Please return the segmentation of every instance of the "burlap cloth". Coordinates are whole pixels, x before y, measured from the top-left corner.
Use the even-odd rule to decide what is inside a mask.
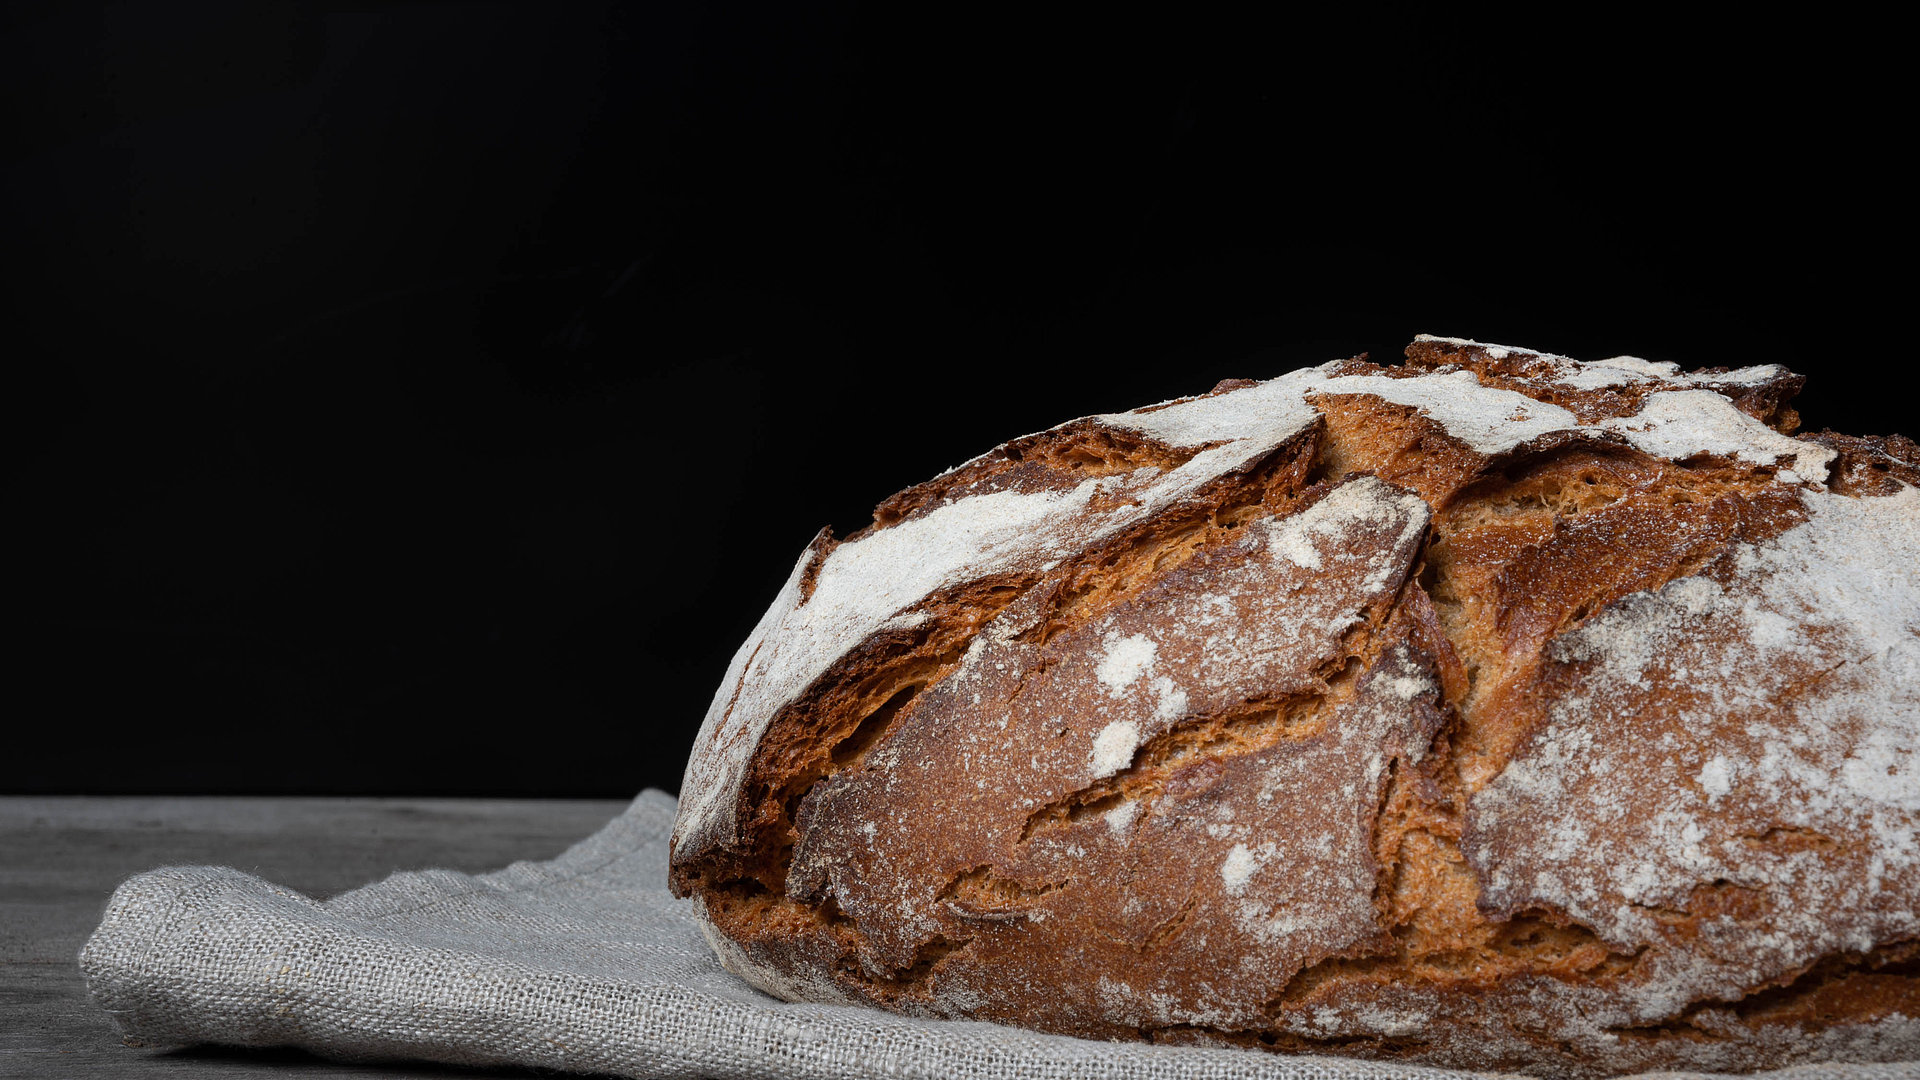
[[[671,796],[648,790],[606,827],[548,863],[523,862],[478,877],[449,871],[404,872],[321,903],[230,868],[178,867],[143,873],[122,884],[79,958],[93,997],[131,1037],[146,1043],[296,1046],[339,1060],[418,1059],[469,1065],[511,1064],[628,1077],[743,1078],[1270,1078],[1274,1080],[1467,1076],[1473,1074],[1327,1058],[1289,1058],[1264,1053],[1085,1041],[978,1023],[917,1020],[864,1009],[783,1003],[721,969],[688,912],[666,889],[667,843],[677,808]],[[1814,1067],[1765,1074],[1809,1080],[1920,1078],[1920,1063]]]

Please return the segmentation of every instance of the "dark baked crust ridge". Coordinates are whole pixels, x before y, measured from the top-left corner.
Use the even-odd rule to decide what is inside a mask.
[[[932,479],[905,489],[876,505],[873,524],[847,538],[851,541],[927,513],[955,499],[1015,485],[1002,478],[1026,464],[1054,478],[1104,476],[1145,467],[1171,469],[1185,463],[1209,444],[1174,447],[1088,416],[1040,432],[1009,441]],[[1150,406],[1135,412],[1150,412],[1256,385],[1252,380],[1228,379],[1207,393]]]
[[[1820,433],[1800,436],[1806,441],[1834,450],[1838,455],[1829,482],[1836,493],[1855,496],[1885,496],[1897,494],[1906,486],[1920,486],[1920,445],[1902,435],[1855,437],[1824,430]]]
[[[1623,603],[1795,528],[1799,497],[1774,466],[1708,453],[1677,464],[1632,448],[1608,431],[1531,444],[1504,455],[1477,453],[1413,409],[1360,394],[1315,397],[1329,427],[1309,480],[1353,475],[1356,463],[1419,493],[1439,512],[1424,574],[1403,586],[1378,633],[1436,689],[1428,700],[1448,726],[1416,767],[1408,750],[1371,811],[1371,904],[1381,932],[1357,935],[1283,977],[1271,971],[1261,1015],[1195,1016],[1171,1023],[1080,996],[1028,1012],[964,993],[968,967],[997,975],[1002,995],[1014,953],[986,963],[987,939],[1022,908],[1061,901],[1063,883],[1043,875],[1002,874],[993,862],[961,870],[938,899],[996,930],[959,937],[951,924],[876,950],[856,917],[840,909],[833,889],[793,878],[760,892],[714,889],[702,895],[713,939],[732,965],[783,997],[873,1002],[930,1015],[977,1016],[1093,1036],[1223,1041],[1481,1068],[1554,1068],[1575,1076],[1660,1067],[1750,1068],[1840,1057],[1883,1060],[1915,1054],[1912,960],[1891,923],[1869,949],[1829,951],[1804,964],[1748,965],[1741,979],[1679,979],[1659,965],[1745,901],[1733,890],[1708,891],[1663,914],[1672,924],[1661,941],[1624,940],[1591,914],[1575,919],[1564,906],[1507,897],[1482,906],[1481,884],[1507,855],[1462,862],[1473,796],[1531,746],[1555,661],[1502,669],[1489,659],[1510,649],[1533,650]],[[1092,784],[1029,814],[1067,829],[1102,829],[1109,791]],[[1554,547],[1635,553],[1635,532],[1675,533],[1647,559],[1554,567]],[[1156,956],[1194,930],[1193,913],[1177,904],[1130,946]],[[1866,450],[1812,438],[1835,453],[1835,490]],[[1172,775],[1145,745],[1137,770],[1165,790]],[[930,683],[894,719],[904,724],[938,689]],[[1446,641],[1412,637],[1424,614]],[[1332,374],[1377,375],[1390,371],[1351,364]],[[1474,556],[1473,546],[1513,549],[1508,558]],[[905,728],[895,727],[866,751],[876,753]],[[1624,547],[1593,542],[1610,528]],[[1513,602],[1527,595],[1547,597],[1546,605]],[[1485,593],[1477,612],[1463,593]],[[1018,595],[1041,608],[1031,585]]]

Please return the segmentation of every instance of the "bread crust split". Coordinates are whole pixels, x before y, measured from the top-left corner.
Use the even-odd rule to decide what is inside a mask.
[[[719,687],[687,769],[670,870],[727,967],[785,1000],[866,1004],[926,1017],[984,1019],[1084,1037],[1262,1048],[1565,1077],[1920,1059],[1920,451],[1908,439],[1794,434],[1800,377],[1777,365],[1692,372],[1628,357],[1585,363],[1525,349],[1422,336],[1395,367],[1356,358],[1124,413],[1083,418],[1008,443],[884,502],[860,534],[816,537]]]

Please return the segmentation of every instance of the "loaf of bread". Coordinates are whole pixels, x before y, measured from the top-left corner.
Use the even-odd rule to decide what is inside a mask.
[[[784,1000],[865,1004],[925,1017],[981,1019],[1092,1038],[1260,1048],[1568,1077],[1920,1059],[1920,452],[1903,437],[1793,436],[1800,377],[1777,365],[1692,371],[1630,357],[1585,362],[1509,347],[1421,336],[1398,367],[1347,360],[1120,414],[1089,416],[1010,442],[878,505],[873,524],[843,541],[816,537],[718,687],[686,772],[670,868],[727,968]]]

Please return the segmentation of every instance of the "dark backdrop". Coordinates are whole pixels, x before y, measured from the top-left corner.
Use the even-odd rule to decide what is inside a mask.
[[[11,623],[0,791],[627,795],[648,784],[676,790],[688,745],[728,659],[818,527],[855,530],[880,498],[1021,432],[1364,351],[1387,361],[1418,331],[1525,345],[1591,359],[1623,353],[1699,366],[1782,361],[1813,377],[1801,404],[1809,424],[1868,434],[1912,427],[1888,390],[1903,368],[1908,242],[1893,163],[1899,99],[1871,59],[1875,27],[1743,17],[1698,29],[1614,6],[1554,25],[1441,9],[1242,22],[1021,13],[908,4],[15,3],[0,18],[5,408]]]

